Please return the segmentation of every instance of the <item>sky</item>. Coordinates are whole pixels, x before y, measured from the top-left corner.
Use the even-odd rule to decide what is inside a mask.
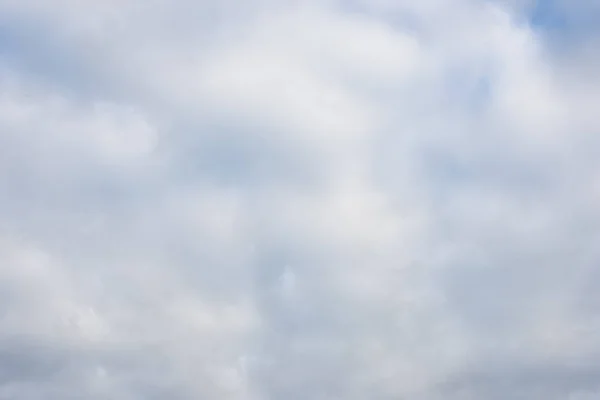
[[[117,400],[363,400],[588,400],[600,397],[600,124],[597,107],[600,101],[600,3],[591,0],[97,0],[0,0],[0,400],[112,399]]]

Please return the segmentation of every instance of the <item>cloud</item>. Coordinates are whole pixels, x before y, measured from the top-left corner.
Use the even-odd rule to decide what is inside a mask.
[[[0,2],[0,115],[0,398],[311,399],[405,398],[419,400],[490,398],[583,399],[598,393],[598,279],[598,148],[594,105],[598,96],[593,33],[567,54],[550,45],[547,31],[526,19],[526,10],[514,2],[449,1],[205,2],[136,1],[78,2],[57,0],[24,2]]]

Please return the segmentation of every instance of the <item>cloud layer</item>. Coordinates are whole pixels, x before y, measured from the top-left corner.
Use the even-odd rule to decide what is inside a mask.
[[[540,10],[513,1],[438,0],[272,1],[148,1],[0,0],[0,399],[237,399],[242,400],[303,399],[593,399],[600,393],[600,208],[600,138],[596,107],[600,97],[596,33],[543,23]],[[594,8],[581,2],[559,2],[552,12],[571,21],[580,21]]]

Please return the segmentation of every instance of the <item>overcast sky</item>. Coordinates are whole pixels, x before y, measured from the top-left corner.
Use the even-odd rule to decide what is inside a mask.
[[[600,398],[600,14],[600,3],[593,0],[265,0],[0,0],[0,399],[39,400],[364,400],[588,400]]]

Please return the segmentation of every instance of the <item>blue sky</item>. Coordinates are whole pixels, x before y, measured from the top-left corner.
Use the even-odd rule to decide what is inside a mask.
[[[206,399],[210,400],[349,399],[469,400],[473,399],[586,400],[600,396],[600,244],[600,139],[596,105],[600,100],[597,35],[594,23],[600,10],[592,1],[372,0],[278,1],[0,0],[0,399]]]

